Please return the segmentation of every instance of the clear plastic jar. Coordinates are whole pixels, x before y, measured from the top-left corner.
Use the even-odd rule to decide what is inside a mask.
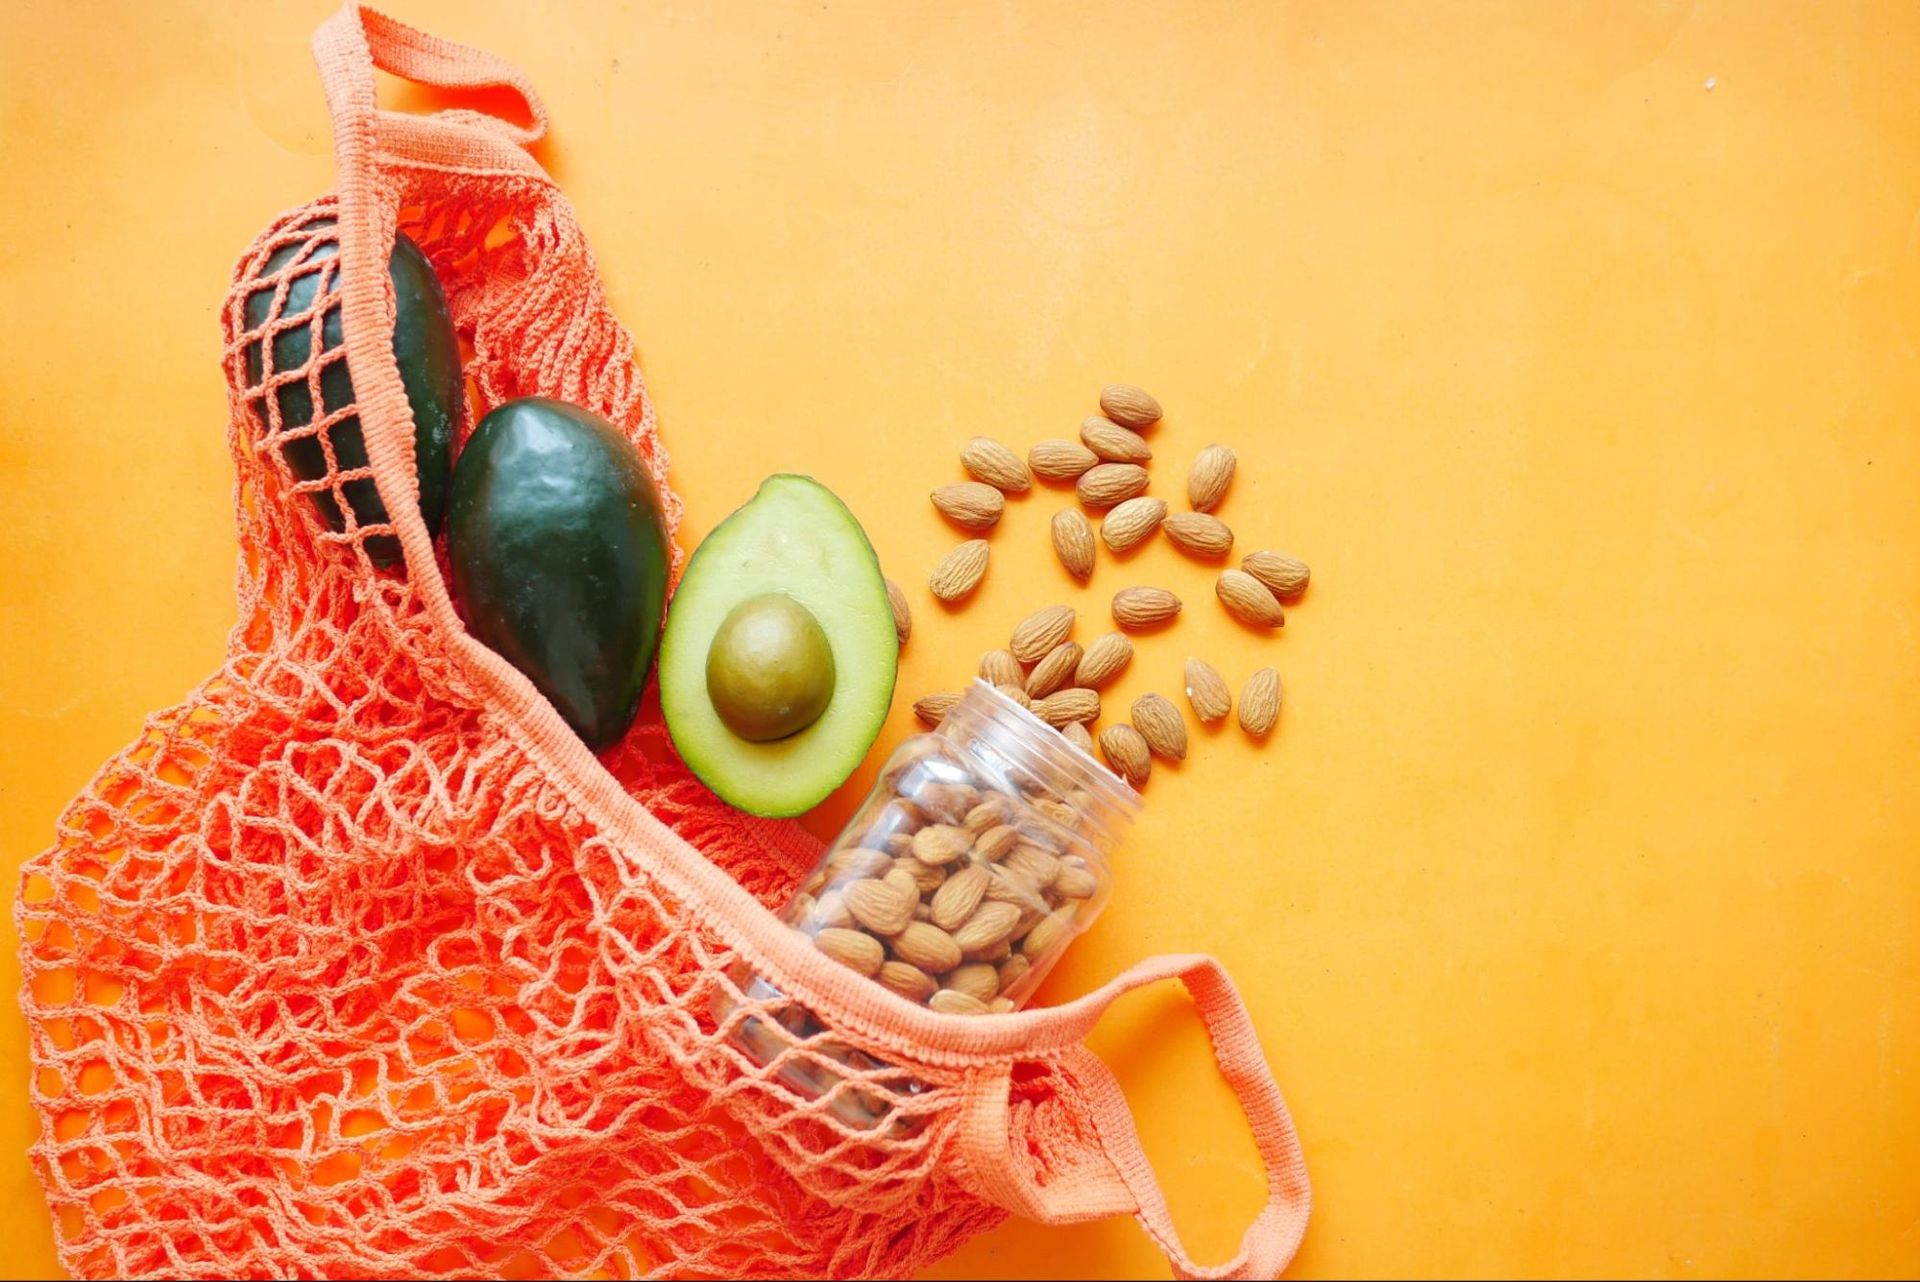
[[[1071,942],[1099,914],[1111,890],[1110,862],[1141,805],[1138,793],[1065,737],[983,681],[975,681],[936,730],[903,741],[882,768],[874,789],[793,896],[783,918],[827,955],[906,999],[954,1014],[1008,1013],[1024,1004]],[[742,1023],[738,1042],[757,1062],[769,1063],[787,1043],[822,1031],[804,1011],[782,1019],[786,1038],[752,1019]],[[794,1087],[821,1095],[833,1086],[834,1073],[815,1063],[795,1066]],[[875,1125],[855,1093],[841,1091],[846,1121]],[[742,975],[742,990],[756,999],[776,995],[764,980]]]

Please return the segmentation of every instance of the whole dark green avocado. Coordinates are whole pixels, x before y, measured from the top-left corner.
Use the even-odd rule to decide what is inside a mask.
[[[525,398],[501,404],[482,419],[454,465],[449,508],[448,545],[455,595],[470,632],[528,676],[585,742],[597,751],[619,741],[635,715],[660,631],[668,579],[669,543],[657,493],[638,451],[611,423],[585,409],[546,398]]]
[[[458,342],[442,288],[426,256],[409,237],[397,234],[388,264],[396,305],[393,350],[415,423],[415,460],[422,515],[430,534],[438,534],[444,514],[453,440],[464,403],[465,387]],[[314,404],[307,379],[284,382],[274,389],[282,432],[297,430],[315,421]],[[312,351],[311,325],[298,325],[279,330],[272,338],[272,370],[282,372],[306,366]],[[325,449],[317,434],[286,439],[281,450],[295,476],[314,481],[328,475]],[[347,417],[327,430],[339,470],[362,469],[369,463],[358,417]],[[344,356],[324,365],[319,376],[323,414],[333,414],[355,402],[354,392]],[[371,476],[339,485],[360,524],[385,524],[390,519]],[[309,315],[319,294],[320,269],[291,280],[278,316],[283,320]],[[268,321],[273,312],[274,289],[268,285],[249,294],[244,303],[244,323],[252,331]],[[401,562],[402,552],[396,537],[378,534],[364,541],[369,557],[382,568]],[[331,489],[310,491],[309,496],[331,530],[344,530],[346,521]],[[343,341],[342,310],[336,305],[321,320],[322,354],[338,351]],[[249,387],[259,388],[266,376],[261,340],[248,342],[244,356]],[[275,250],[258,273],[268,277],[287,267],[310,242],[298,242]],[[313,245],[301,265],[317,264],[338,256],[337,240]],[[334,226],[329,217],[307,224],[308,230]],[[264,405],[255,406],[263,431],[268,424]],[[337,270],[329,282],[329,296],[340,287]]]

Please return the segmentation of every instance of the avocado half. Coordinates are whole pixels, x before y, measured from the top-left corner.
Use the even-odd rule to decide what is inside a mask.
[[[835,495],[810,477],[782,473],[768,478],[750,501],[717,526],[697,548],[673,597],[659,653],[660,696],[667,727],[679,753],[698,777],[726,802],[758,816],[787,817],[803,813],[827,796],[857,768],[878,736],[888,713],[897,676],[898,648],[889,599],[876,555],[857,519]],[[766,593],[783,593],[811,612],[831,646],[836,678],[831,699],[816,721],[784,738],[756,743],[733,733],[714,708],[707,687],[707,659],[716,634],[736,604]]]

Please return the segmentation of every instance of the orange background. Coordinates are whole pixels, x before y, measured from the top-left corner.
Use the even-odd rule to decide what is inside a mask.
[[[1263,662],[1281,668],[1289,703],[1270,745],[1203,731],[1184,770],[1158,772],[1112,907],[1049,988],[1071,995],[1150,951],[1211,949],[1239,976],[1303,1134],[1318,1199],[1297,1273],[1898,1274],[1920,1268],[1920,956],[1920,423],[1920,9],[1909,3],[1267,4],[552,4],[395,0],[402,17],[516,58],[546,94],[558,135],[542,154],[572,195],[642,357],[697,535],[774,470],[811,470],[850,502],[919,612],[887,743],[910,731],[910,698],[957,683],[1021,613],[1059,598],[1082,606],[1086,638],[1117,586],[1159,581],[1189,600],[1179,627],[1146,643],[1112,700],[1177,689],[1184,655],[1206,655],[1236,684]],[[234,258],[270,216],[328,186],[326,122],[304,40],[327,3],[8,4],[0,13],[0,726],[0,856],[9,871],[48,840],[55,813],[101,760],[214,666],[231,616],[232,527],[215,309]],[[1075,590],[1045,551],[1056,490],[1011,505],[977,600],[947,615],[924,593],[924,572],[954,539],[923,500],[977,430],[1025,446],[1072,430],[1113,377],[1160,395],[1155,492],[1175,497],[1191,453],[1213,439],[1238,449],[1242,472],[1222,511],[1246,547],[1281,546],[1312,562],[1315,586],[1279,639],[1253,637],[1220,614],[1203,571],[1159,544]],[[1225,1256],[1261,1194],[1250,1142],[1173,996],[1134,998],[1101,1031],[1197,1257]],[[1013,1223],[943,1265],[942,1276],[1162,1274],[1145,1236],[1123,1222],[1053,1232]],[[39,1277],[55,1259],[32,1174],[23,1023],[0,1014],[0,1274]],[[19,985],[9,920],[0,992]]]

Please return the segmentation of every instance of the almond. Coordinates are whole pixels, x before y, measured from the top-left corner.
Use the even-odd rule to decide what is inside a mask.
[[[929,904],[932,923],[944,929],[951,930],[965,921],[979,905],[984,896],[991,875],[985,864],[970,864],[947,879],[933,895]]]
[[[1133,726],[1119,723],[1102,730],[1098,737],[1099,748],[1112,768],[1136,788],[1145,784],[1150,772],[1150,750],[1143,736]]]
[[[991,864],[1002,860],[1020,838],[1020,831],[1010,823],[999,823],[973,839],[973,857]]]
[[[953,862],[966,854],[974,841],[965,828],[944,824],[933,824],[913,834],[911,848],[913,857],[929,865],[942,866]]]
[[[988,1005],[989,1014],[998,1014],[1011,1013],[1017,1009],[1017,1004],[1012,999],[1004,997],[997,997]]]
[[[1121,632],[1109,632],[1097,638],[1087,648],[1075,670],[1073,684],[1081,687],[1096,688],[1104,685],[1128,665],[1133,654],[1133,647],[1129,638]]]
[[[1021,943],[1021,953],[1031,960],[1038,961],[1071,938],[1074,919],[1078,912],[1078,904],[1071,904],[1052,911],[1032,928]]]
[[[1082,656],[1082,648],[1076,642],[1064,641],[1048,653],[1028,674],[1024,688],[1030,698],[1043,698],[1070,684]]]
[[[885,951],[879,941],[862,931],[845,928],[830,927],[820,930],[814,937],[815,945],[822,953],[865,976],[875,976],[885,959]]]
[[[1052,518],[1051,535],[1054,550],[1063,567],[1075,578],[1084,582],[1091,574],[1094,563],[1095,548],[1091,528],[1085,516],[1078,509],[1064,509]]]
[[[1216,670],[1204,661],[1189,657],[1186,661],[1184,670],[1186,695],[1197,717],[1203,722],[1212,722],[1225,717],[1231,709],[1232,701],[1229,688]]]
[[[1000,990],[1003,994],[1025,979],[1032,965],[1024,955],[1013,954],[997,966]]]
[[[1182,602],[1170,591],[1155,587],[1130,587],[1116,594],[1112,602],[1112,614],[1115,622],[1123,628],[1138,629],[1154,626],[1170,620],[1180,612]]]
[[[1007,940],[1021,916],[1021,908],[1014,903],[990,900],[981,904],[970,917],[948,937],[962,951],[968,953],[984,952]]]
[[[1242,561],[1242,569],[1259,580],[1279,598],[1290,599],[1299,595],[1307,588],[1310,576],[1309,566],[1298,559],[1278,552],[1262,550],[1248,554]]]
[[[962,962],[962,949],[955,936],[928,922],[913,921],[890,941],[891,950],[896,958],[913,965],[930,975],[941,975],[955,968]]]
[[[852,926],[852,918],[845,905],[844,898],[838,890],[830,890],[821,895],[816,902],[811,919],[813,926],[824,928],[844,928]]]
[[[881,965],[876,975],[878,982],[890,990],[911,1001],[925,1004],[939,989],[938,982],[917,967],[903,961],[889,960]]]
[[[1097,876],[1083,864],[1064,864],[1054,882],[1052,888],[1060,896],[1067,899],[1084,899],[1092,897],[1099,888]]]
[[[1075,621],[1075,612],[1070,606],[1056,605],[1037,611],[1021,621],[1013,631],[1008,648],[1016,659],[1027,664],[1037,663],[1069,636]]]
[[[1133,726],[1141,735],[1154,755],[1171,762],[1183,761],[1188,750],[1187,735],[1183,719],[1173,703],[1157,693],[1149,693],[1139,697],[1132,706],[1130,718]]]
[[[903,647],[911,636],[912,624],[911,614],[908,602],[903,591],[895,581],[888,578],[884,580],[896,632],[897,644]]]
[[[1103,416],[1096,415],[1085,419],[1081,429],[1081,438],[1087,450],[1103,461],[1122,463],[1145,463],[1152,458],[1151,450],[1143,437]]]
[[[882,851],[865,847],[850,847],[840,851],[827,861],[826,869],[831,880],[838,882],[866,878],[877,878],[883,876],[892,866],[892,857]]]
[[[962,467],[977,480],[1008,493],[1023,493],[1031,488],[1032,478],[1027,466],[1014,451],[998,441],[985,437],[973,437],[964,448],[961,457]]]
[[[1020,913],[1032,910],[1045,912],[1045,901],[1031,882],[1026,876],[1010,872],[1001,866],[992,870],[985,897],[988,903],[1002,903],[1014,908],[1016,918]]]
[[[1214,444],[1206,447],[1197,455],[1189,471],[1187,487],[1190,506],[1197,511],[1206,512],[1218,505],[1233,477],[1236,466],[1236,456],[1232,450],[1222,445]]]
[[[1105,517],[1101,526],[1101,537],[1114,552],[1123,552],[1129,550],[1149,538],[1166,517],[1167,504],[1158,498],[1138,497],[1119,503]]]
[[[960,482],[939,487],[930,494],[934,506],[953,523],[965,529],[979,531],[990,529],[1002,518],[1005,505],[1004,494],[993,486],[977,482]]]
[[[929,727],[937,727],[961,697],[957,692],[937,692],[923,697],[914,703],[913,711],[916,718]]]
[[[1248,679],[1241,696],[1239,720],[1243,730],[1256,737],[1262,737],[1270,732],[1277,720],[1283,697],[1283,693],[1277,672],[1272,667],[1259,669]]]
[[[961,826],[974,835],[977,847],[979,835],[999,826],[1004,826],[1013,815],[1013,804],[1005,794],[995,793],[985,798],[968,812]]]
[[[985,540],[971,540],[958,545],[940,561],[929,576],[929,588],[939,600],[950,603],[963,599],[976,589],[984,576],[988,564],[989,546]]]
[[[1002,866],[1009,875],[1022,879],[1036,890],[1044,890],[1054,882],[1062,867],[1060,859],[1051,852],[1031,844],[1017,846],[1007,857]]]
[[[1098,462],[1100,457],[1089,447],[1073,441],[1062,439],[1048,439],[1035,444],[1029,452],[1028,463],[1033,474],[1045,480],[1056,481],[1074,480]]]
[[[1143,493],[1148,487],[1149,477],[1145,469],[1134,464],[1102,463],[1083,474],[1077,482],[1076,491],[1081,503],[1089,508],[1107,508]]]
[[[944,1014],[972,1016],[992,1013],[989,1005],[968,993],[944,988],[932,994],[927,1003],[930,1009]]]
[[[1284,626],[1284,611],[1276,598],[1260,581],[1243,571],[1227,569],[1216,582],[1216,594],[1229,613],[1242,622],[1255,627],[1272,629]]]
[[[911,894],[916,900],[937,891],[948,877],[946,867],[930,865],[911,856],[910,838],[905,856],[897,859],[892,870],[882,879],[886,884],[898,886],[904,893]]]
[[[1190,556],[1211,559],[1225,556],[1232,547],[1234,537],[1230,528],[1222,521],[1208,513],[1196,512],[1183,512],[1167,517],[1163,524],[1164,532],[1171,543]]]
[[[999,994],[999,977],[997,969],[994,965],[981,962],[965,963],[947,975],[942,988],[955,993],[963,994],[984,1005]]]
[[[1031,710],[1031,700],[1020,683],[995,687],[1001,694],[1024,709]]]
[[[1100,699],[1097,691],[1071,686],[1034,702],[1032,711],[1044,721],[1056,728],[1069,722],[1097,720],[1100,714]]]
[[[1104,387],[1100,397],[1100,408],[1106,416],[1122,426],[1137,429],[1149,427],[1162,418],[1162,410],[1155,398],[1137,386],[1124,384],[1112,384]]]
[[[912,892],[901,894],[897,887],[879,880],[861,879],[850,883],[842,889],[846,905],[856,922],[875,934],[884,936],[897,934],[912,920],[914,907],[919,903],[919,894]]]
[[[1080,722],[1070,722],[1059,729],[1064,737],[1077,748],[1091,755],[1095,749],[1092,737],[1085,724]]]
[[[982,656],[978,671],[979,677],[991,684],[998,686],[1023,684],[1025,675],[1019,661],[1007,650],[1001,649],[988,652]]]

